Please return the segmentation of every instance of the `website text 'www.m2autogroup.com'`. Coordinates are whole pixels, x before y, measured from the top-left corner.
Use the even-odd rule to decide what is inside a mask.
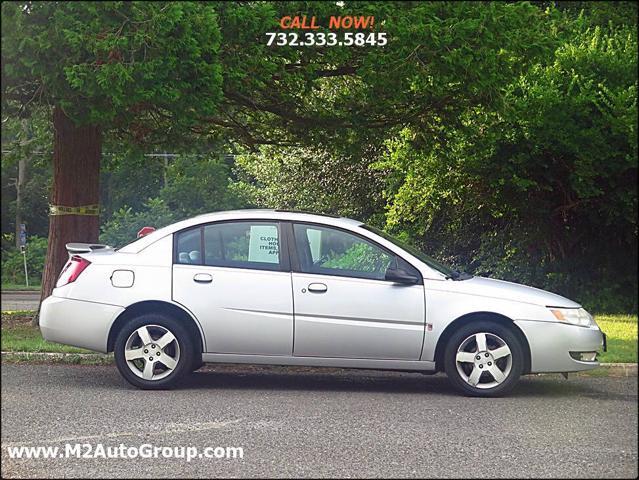
[[[86,443],[67,443],[62,446],[7,446],[6,450],[10,459],[51,459],[62,458],[95,459],[99,458],[110,459],[166,458],[181,459],[187,462],[198,459],[231,460],[244,458],[244,447],[226,446],[206,447],[200,448],[193,446],[173,446],[145,444],[135,445],[128,445],[120,443],[119,445],[105,445],[101,443],[94,444]]]

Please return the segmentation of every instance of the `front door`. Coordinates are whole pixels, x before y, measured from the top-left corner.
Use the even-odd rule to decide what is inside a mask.
[[[421,279],[419,272],[402,259],[363,238],[340,229],[300,223],[293,226],[296,247],[300,266],[293,274],[293,290],[295,317],[294,356],[418,360],[421,354],[425,325],[424,289],[422,284],[400,285],[384,280],[387,268],[395,262]]]
[[[282,254],[280,228],[279,222],[249,221],[215,223],[193,228],[177,233],[173,239],[176,243],[173,270],[173,299],[191,311],[201,323],[205,335],[206,352],[212,353],[279,355],[291,355],[293,346],[293,307],[291,289],[291,277],[288,267],[288,257]]]

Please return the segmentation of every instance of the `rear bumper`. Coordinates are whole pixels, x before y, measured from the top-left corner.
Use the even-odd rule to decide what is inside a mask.
[[[519,320],[515,322],[523,332],[529,343],[531,354],[531,373],[554,372],[573,372],[593,369],[599,366],[599,361],[582,361],[574,359],[569,352],[595,352],[603,349],[605,345],[605,338],[603,333],[596,325],[591,327],[583,327],[554,322],[548,322]]]
[[[41,333],[45,340],[88,349],[106,353],[108,336],[111,326],[117,317],[124,309],[123,307],[92,302],[50,296],[43,301],[40,308],[39,321]]]

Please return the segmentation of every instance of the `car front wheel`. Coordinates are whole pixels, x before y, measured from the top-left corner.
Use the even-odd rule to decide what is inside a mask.
[[[516,385],[523,370],[524,363],[523,350],[519,340],[510,327],[495,322],[487,321],[478,321],[463,326],[452,335],[447,344],[444,356],[444,369],[452,385],[463,393],[472,396],[492,397],[506,394]]]
[[[160,389],[173,387],[190,370],[193,363],[193,342],[187,330],[178,322],[172,318],[156,314],[145,314],[132,320],[121,330],[116,339],[114,347],[114,354],[117,367],[124,378],[134,386],[144,389]]]

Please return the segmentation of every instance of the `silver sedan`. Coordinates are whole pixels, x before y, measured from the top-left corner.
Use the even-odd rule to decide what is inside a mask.
[[[275,210],[244,210],[206,214],[156,230],[146,228],[142,237],[117,251],[105,245],[68,244],[69,257],[52,295],[42,303],[40,318],[41,333],[48,340],[104,352],[114,352],[117,367],[126,380],[143,389],[167,388],[206,362],[320,366],[419,371],[427,374],[444,371],[454,386],[467,395],[501,396],[513,388],[522,374],[541,372],[570,372],[596,368],[598,350],[605,347],[605,337],[590,314],[581,305],[556,294],[508,282],[468,275],[448,268],[419,251],[378,230],[351,219]]]

